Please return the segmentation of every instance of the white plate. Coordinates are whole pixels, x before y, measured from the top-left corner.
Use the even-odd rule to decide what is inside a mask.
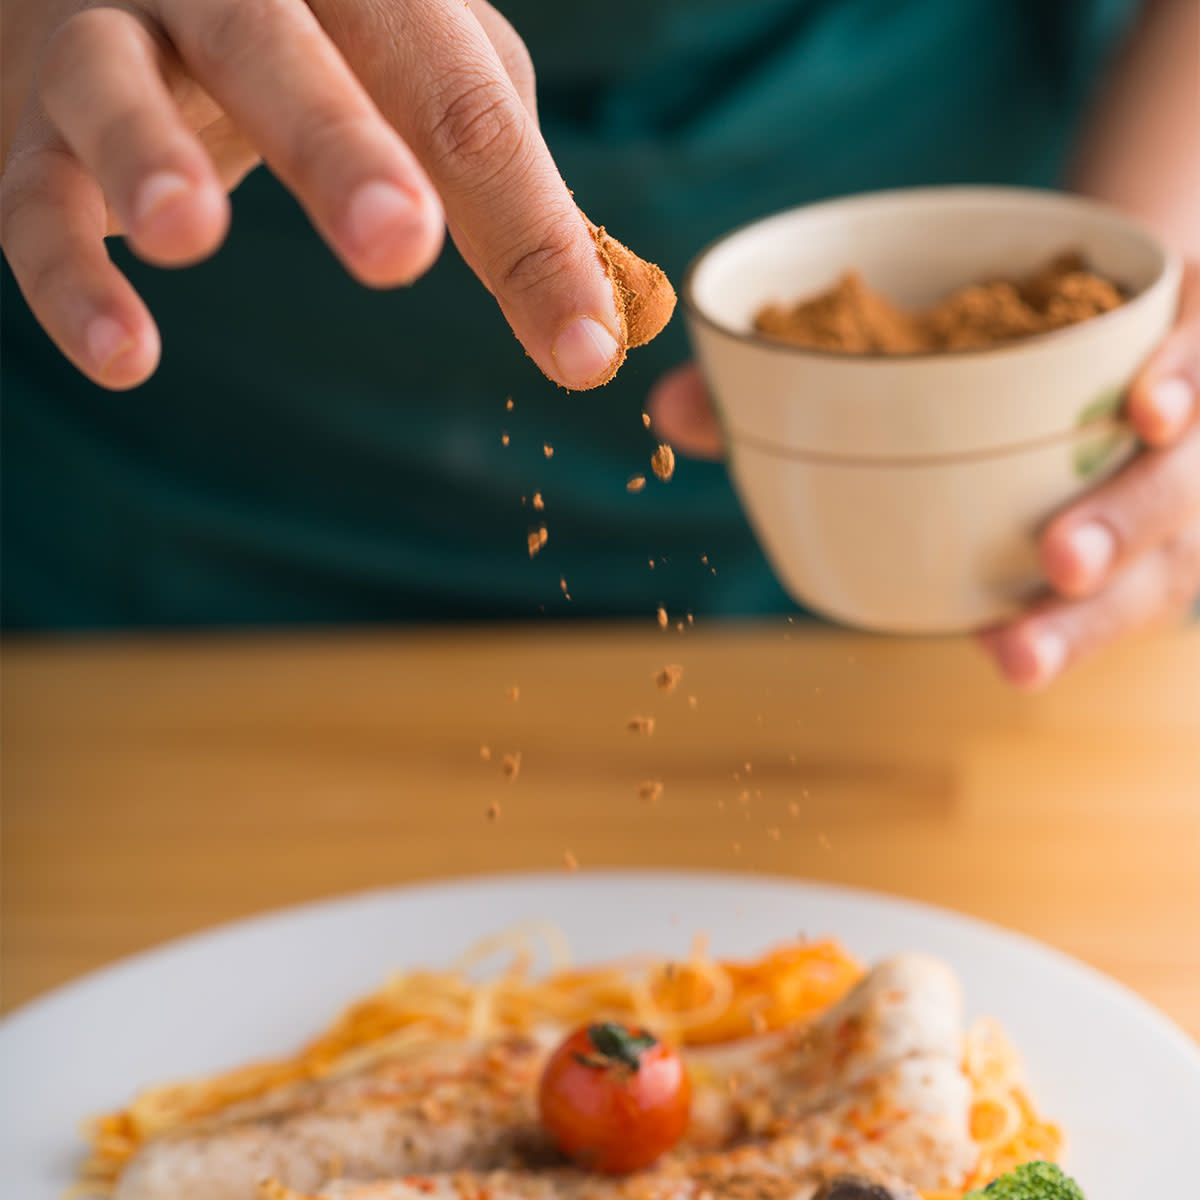
[[[595,960],[636,951],[684,952],[696,930],[706,930],[718,954],[748,955],[796,934],[833,935],[867,961],[903,949],[924,949],[952,963],[964,981],[970,1015],[994,1014],[1006,1026],[1026,1060],[1035,1098],[1069,1133],[1069,1167],[1092,1200],[1179,1196],[1181,1181],[1194,1177],[1191,1144],[1200,1132],[1200,1051],[1182,1032],[1136,996],[1098,973],[1027,939],[946,911],[869,893],[760,877],[649,872],[496,877],[363,894],[244,921],[150,951],[58,991],[8,1017],[0,1026],[0,1192],[21,1200],[54,1200],[69,1182],[81,1147],[75,1131],[86,1115],[123,1104],[139,1087],[291,1049],[395,967],[447,964],[475,939],[520,919],[549,917],[566,931],[579,960]]]

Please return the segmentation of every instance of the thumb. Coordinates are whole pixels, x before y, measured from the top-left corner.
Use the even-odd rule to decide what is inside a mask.
[[[650,392],[646,405],[654,430],[677,451],[694,458],[713,460],[723,458],[724,442],[714,408],[699,370],[694,364],[688,363],[674,369],[659,379]]]

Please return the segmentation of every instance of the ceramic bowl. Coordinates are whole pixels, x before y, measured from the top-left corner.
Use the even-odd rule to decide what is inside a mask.
[[[690,266],[682,290],[689,332],[723,427],[732,478],[753,527],[780,580],[799,603],[849,624],[885,632],[942,633],[978,629],[1012,615],[1040,589],[1035,536],[1050,515],[1120,466],[1136,446],[1119,413],[1125,388],[1174,321],[1181,265],[1145,230],[1101,205],[1063,194],[1006,188],[954,187],[875,193],[794,209],[740,228],[709,246]],[[1080,324],[991,348],[898,357],[818,351],[771,342],[753,332],[753,315],[767,303],[799,299],[827,290],[849,269],[902,305],[920,307],[978,280],[1026,275],[1065,250],[1080,250],[1091,268],[1121,285],[1130,297],[1120,308]]]

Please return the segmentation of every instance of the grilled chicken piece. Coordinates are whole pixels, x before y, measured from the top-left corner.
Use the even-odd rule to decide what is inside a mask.
[[[943,964],[921,955],[902,955],[879,965],[839,1003],[810,1025],[730,1046],[688,1052],[693,1088],[693,1126],[673,1161],[636,1179],[658,1179],[665,1190],[646,1194],[652,1200],[699,1195],[679,1173],[710,1170],[706,1152],[736,1149],[713,1157],[711,1170],[769,1172],[798,1199],[814,1170],[864,1166],[896,1171],[921,1187],[959,1181],[974,1164],[974,1148],[967,1129],[969,1088],[959,1066],[962,1030],[961,1001],[957,979]],[[444,1047],[337,1080],[298,1085],[226,1111],[214,1120],[146,1144],[117,1184],[114,1200],[259,1200],[258,1182],[269,1176],[294,1192],[371,1200],[408,1196],[412,1182],[381,1183],[379,1191],[364,1190],[366,1181],[422,1176],[420,1195],[470,1196],[486,1182],[491,1200],[515,1196],[622,1196],[622,1191],[595,1191],[596,1179],[568,1171],[522,1174],[551,1160],[536,1117],[536,1083],[550,1046],[548,1040],[509,1038],[484,1047]]]
[[[813,1200],[824,1186],[826,1200],[853,1200],[847,1176],[857,1175],[860,1185],[886,1188],[882,1193],[860,1192],[864,1200],[917,1200],[913,1187],[931,1189],[960,1183],[976,1161],[977,1151],[967,1129],[968,1085],[956,1065],[941,1057],[921,1056],[902,1060],[841,1096],[827,1107],[811,1111],[783,1135],[717,1152],[677,1151],[654,1167],[620,1180],[566,1167],[541,1171],[453,1172],[371,1182],[335,1181],[314,1193],[301,1193],[270,1184],[261,1193],[269,1200],[450,1200],[646,1200],[707,1200],[714,1195],[736,1200]],[[829,1190],[840,1172],[842,1195]]]

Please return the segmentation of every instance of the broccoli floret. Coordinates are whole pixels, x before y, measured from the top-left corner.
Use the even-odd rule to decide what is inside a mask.
[[[1085,1200],[1083,1193],[1076,1183],[1071,1179],[1055,1164],[1046,1162],[1030,1162],[1022,1165],[1010,1172],[997,1178],[981,1189],[971,1191],[963,1200]]]

